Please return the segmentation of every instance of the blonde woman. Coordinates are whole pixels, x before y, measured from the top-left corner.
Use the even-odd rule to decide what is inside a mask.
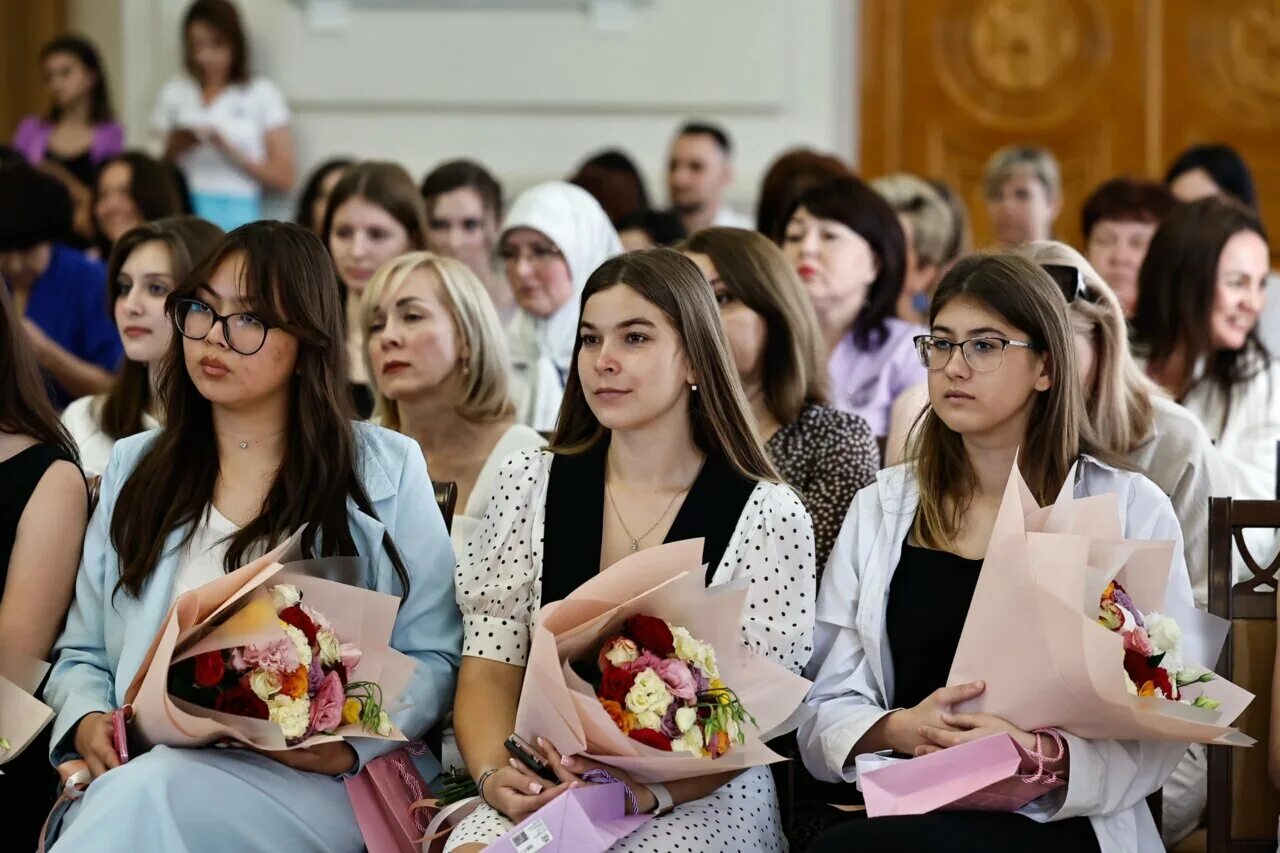
[[[989,159],[984,171],[983,185],[992,237],[996,243],[1005,248],[1012,248],[1031,241],[1051,239],[1053,224],[1062,210],[1062,189],[1060,169],[1056,159],[1048,149],[1032,146],[1008,146],[999,150]]]
[[[897,317],[920,326],[927,322],[929,305],[933,294],[950,261],[948,254],[958,226],[954,212],[939,192],[920,177],[907,173],[897,173],[876,178],[870,184],[889,204],[897,214],[904,232],[907,258],[903,289],[897,301]]]
[[[371,278],[362,298],[364,353],[373,394],[375,422],[417,439],[435,480],[456,482],[460,512],[453,521],[451,537],[459,551],[485,514],[503,458],[517,451],[546,445],[542,437],[531,428],[515,423],[515,409],[508,390],[509,358],[499,319],[483,284],[464,262],[426,252],[413,252],[388,261]]]

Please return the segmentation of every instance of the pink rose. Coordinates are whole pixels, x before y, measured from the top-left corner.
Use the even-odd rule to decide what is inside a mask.
[[[362,657],[362,651],[353,643],[341,643],[340,648],[341,664],[348,681],[354,677],[354,672],[358,665]]]
[[[1150,657],[1157,653],[1144,627],[1135,626],[1131,630],[1123,632],[1124,648],[1144,657]]]
[[[632,673],[638,674],[647,668],[657,669],[662,660],[647,650],[642,652],[636,659],[628,663],[623,664],[618,667]]]
[[[310,704],[310,729],[315,732],[327,732],[336,729],[341,722],[343,705],[345,700],[345,692],[337,673],[330,672],[320,684]]]
[[[689,667],[685,662],[678,659],[667,659],[656,662],[652,667],[673,695],[678,698],[687,702],[692,702],[696,700],[697,689],[694,677]]]

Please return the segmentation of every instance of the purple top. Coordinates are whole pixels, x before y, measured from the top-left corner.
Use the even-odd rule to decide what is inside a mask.
[[[27,116],[20,123],[12,141],[12,146],[21,153],[32,165],[44,161],[54,124],[38,116]],[[94,129],[94,134],[89,150],[90,161],[96,166],[124,150],[124,130],[118,122],[112,121],[97,124]]]
[[[871,346],[864,350],[855,344],[852,332],[845,335],[837,344],[828,361],[831,407],[864,417],[876,437],[887,437],[892,403],[901,392],[925,380],[927,372],[918,359],[912,338],[919,334],[925,334],[928,330],[896,318],[885,320],[885,336],[872,335]]]

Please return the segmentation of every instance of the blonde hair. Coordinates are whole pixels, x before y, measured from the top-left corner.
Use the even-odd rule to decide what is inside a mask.
[[[1092,340],[1095,353],[1094,385],[1085,389],[1085,401],[1088,418],[1100,444],[1117,454],[1126,455],[1135,449],[1151,435],[1154,417],[1151,396],[1162,393],[1157,385],[1149,379],[1133,359],[1128,343],[1128,331],[1120,304],[1115,294],[1084,256],[1072,247],[1057,241],[1033,241],[1011,252],[1038,264],[1054,264],[1073,267],[1083,275],[1086,292],[1069,303],[1068,307],[1074,330]]]
[[[461,338],[461,347],[465,353],[458,365],[462,370],[463,397],[456,407],[459,416],[475,422],[493,422],[514,416],[515,409],[509,393],[510,360],[500,321],[484,286],[465,263],[428,252],[411,252],[388,261],[374,274],[364,292],[361,305],[363,356],[370,376],[374,376],[369,356],[369,327],[379,304],[396,293],[410,274],[420,269],[430,272],[439,284],[438,294],[449,312]],[[375,380],[370,387],[375,402],[372,420],[391,429],[400,430],[401,424],[398,404],[384,395]]]
[[[1046,148],[1035,146],[1015,146],[1002,147],[992,155],[985,166],[983,178],[983,188],[986,198],[990,199],[998,197],[1004,185],[1019,168],[1026,168],[1044,185],[1050,199],[1062,198],[1062,185],[1060,167],[1054,155]]]
[[[919,264],[940,266],[949,260],[948,253],[957,225],[952,209],[935,188],[919,177],[905,172],[875,178],[870,184],[890,205],[898,214],[910,221],[912,232],[912,244]]]

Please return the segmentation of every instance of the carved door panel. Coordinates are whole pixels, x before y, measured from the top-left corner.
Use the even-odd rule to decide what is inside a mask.
[[[963,195],[972,216],[976,245],[985,245],[991,235],[980,184],[985,161],[997,148],[1013,142],[1048,146],[1062,162],[1065,207],[1055,230],[1060,238],[1076,244],[1079,239],[1079,210],[1084,197],[1101,181],[1118,173],[1149,173],[1156,158],[1157,115],[1144,100],[1144,72],[1152,10],[1141,0],[863,0],[862,152],[860,170],[868,176],[903,170],[947,180]]]

